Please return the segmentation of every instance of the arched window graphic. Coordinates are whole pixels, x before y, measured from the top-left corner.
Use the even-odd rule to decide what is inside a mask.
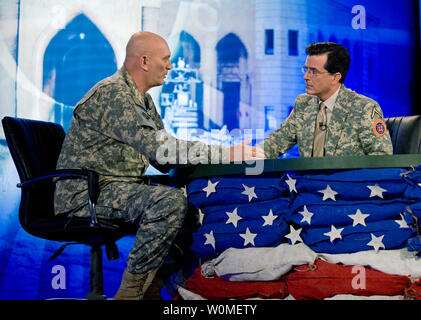
[[[112,74],[116,71],[116,60],[113,49],[101,32],[84,14],[79,14],[54,36],[47,47],[44,55],[43,68],[43,91],[50,96],[56,101],[53,112],[54,121],[62,124],[66,132],[71,120],[74,106],[95,83]]]
[[[217,89],[223,93],[223,122],[227,127],[228,130],[239,128],[239,121],[241,116],[240,109],[240,101],[248,102],[250,88],[248,80],[247,64],[248,54],[246,49],[243,43],[235,33],[229,33],[217,43],[216,47],[217,53]]]
[[[191,129],[203,128],[203,81],[201,80],[199,72],[200,68],[200,47],[197,41],[187,32],[181,31],[179,41],[171,59],[172,67],[162,87],[160,103],[161,111],[161,115],[166,129],[173,132],[178,136],[192,133]],[[187,136],[181,136],[184,138],[190,138]]]
[[[182,30],[179,37],[179,42],[177,47],[174,52],[172,59],[172,63],[177,62],[178,58],[182,57],[186,64],[188,64],[192,68],[196,68],[196,69],[200,68],[200,56],[201,54],[200,47],[196,40],[188,33]]]

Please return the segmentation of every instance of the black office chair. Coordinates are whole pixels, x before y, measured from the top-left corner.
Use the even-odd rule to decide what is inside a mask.
[[[421,115],[415,115],[413,116],[408,116],[385,118],[386,125],[391,137],[393,146],[393,154],[421,154]]]
[[[91,246],[90,281],[90,291],[87,296],[88,299],[105,299],[103,288],[102,253],[102,246],[105,246],[108,260],[113,260],[119,258],[118,249],[115,242],[126,235],[135,233],[134,225],[119,223],[98,218],[95,212],[95,206],[98,195],[98,175],[95,171],[70,169],[56,170],[56,165],[65,134],[62,126],[54,123],[10,117],[4,117],[2,123],[7,143],[13,160],[20,178],[21,198],[19,209],[19,220],[23,229],[30,234],[43,239],[66,242],[49,260],[56,258],[68,244],[83,244]],[[85,179],[88,186],[90,218],[80,218],[74,217],[70,219],[64,215],[54,215],[54,185],[53,178],[64,179]]]

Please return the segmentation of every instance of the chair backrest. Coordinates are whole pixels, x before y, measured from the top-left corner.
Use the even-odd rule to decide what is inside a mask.
[[[55,169],[58,158],[65,135],[64,129],[61,125],[53,123],[41,121],[9,117],[2,118],[2,124],[9,150],[17,170],[21,182],[38,177],[47,173],[47,172]],[[54,187],[50,180],[41,183],[37,183],[35,187],[26,187],[22,189],[20,206],[19,211],[19,220],[24,228],[34,221],[40,219],[54,216]]]
[[[421,115],[415,115],[413,116],[405,116],[399,117],[385,118],[386,125],[391,137],[393,146],[393,154],[421,154]]]

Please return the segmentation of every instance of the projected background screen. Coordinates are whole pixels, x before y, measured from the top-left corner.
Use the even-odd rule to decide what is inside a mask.
[[[205,139],[209,142],[227,144],[243,137],[234,134],[237,130],[260,129],[266,136],[278,128],[291,112],[296,97],[306,91],[301,70],[306,58],[305,47],[312,42],[327,41],[340,43],[347,48],[351,56],[351,66],[344,85],[379,102],[385,117],[419,114],[419,5],[417,1],[279,0],[196,0],[124,1],[92,0],[87,3],[75,0],[17,1],[8,0],[0,2],[0,115],[59,122],[67,131],[75,105],[96,82],[116,72],[123,64],[127,40],[134,31],[143,30],[158,33],[167,40],[172,53],[171,60],[173,67],[162,86],[150,90],[168,133],[186,139]],[[4,138],[4,132],[0,130],[0,299],[43,299],[55,297],[83,298],[89,287],[89,248],[80,245],[70,246],[54,261],[47,260],[61,244],[32,237],[20,228],[17,215],[21,192],[15,187],[19,180]],[[104,261],[105,294],[112,297],[119,285],[127,254],[134,241],[130,236],[117,242],[122,258],[116,261]],[[57,288],[52,283],[56,265],[64,266],[67,281],[65,289]],[[293,148],[283,157],[298,157],[297,149]]]

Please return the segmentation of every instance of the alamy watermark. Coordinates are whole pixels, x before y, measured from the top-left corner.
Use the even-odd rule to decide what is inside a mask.
[[[353,266],[352,269],[352,274],[357,274],[352,278],[351,285],[354,290],[362,289],[361,290],[367,289],[366,288],[366,270],[364,267],[360,266]]]
[[[352,28],[356,30],[359,29],[366,29],[366,10],[364,6],[362,5],[354,5],[352,8],[351,12],[356,15],[352,18],[351,25],[352,23]]]
[[[66,270],[64,266],[60,265],[54,265],[52,268],[51,273],[56,275],[52,277],[51,283],[51,287],[55,290],[62,289],[60,290],[65,290],[66,288]]]

